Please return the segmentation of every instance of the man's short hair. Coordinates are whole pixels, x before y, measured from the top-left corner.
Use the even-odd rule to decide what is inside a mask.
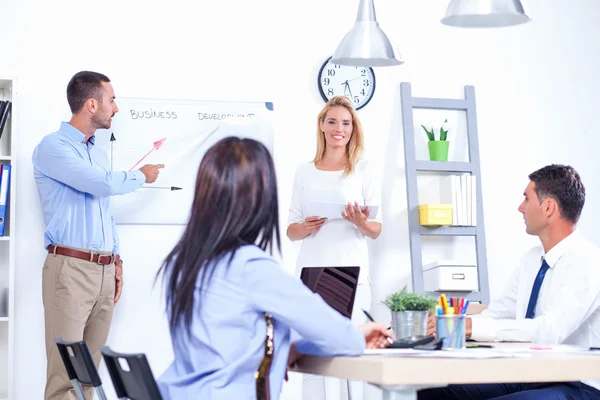
[[[86,101],[91,98],[101,101],[103,93],[102,84],[104,82],[110,82],[110,79],[106,76],[99,73],[88,71],[81,71],[73,76],[67,86],[67,99],[72,113],[75,114],[82,110]]]
[[[575,224],[579,218],[585,202],[585,188],[578,173],[573,167],[564,165],[553,164],[544,167],[530,174],[529,179],[535,183],[535,190],[540,202],[549,197],[553,198],[558,204],[561,216],[565,219]]]

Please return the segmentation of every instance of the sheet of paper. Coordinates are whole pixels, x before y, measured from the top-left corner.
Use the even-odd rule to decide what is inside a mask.
[[[456,350],[448,351],[444,350],[432,351],[428,351],[408,349],[366,349],[363,355],[379,355],[401,357],[434,358],[450,358],[473,359],[502,358],[526,358],[531,357],[531,353],[514,353],[502,352],[485,349],[470,349],[455,351]]]
[[[409,349],[389,349],[385,348],[383,349],[365,349],[364,355],[414,355],[420,353],[428,352],[428,351]]]
[[[341,213],[345,208],[346,204],[336,203],[315,202],[311,202],[307,208],[308,212],[308,216],[317,216],[322,218],[335,219],[342,219]],[[369,206],[370,210],[369,214],[370,218],[374,218],[377,214],[379,206]],[[361,206],[361,211],[365,212],[366,206]]]
[[[590,351],[588,347],[573,345],[553,345],[549,346],[543,345],[538,345],[532,344],[531,346],[527,347],[509,348],[511,347],[498,347],[496,351],[504,353],[538,353],[543,352],[566,353],[577,353],[595,355],[600,355],[600,352]]]

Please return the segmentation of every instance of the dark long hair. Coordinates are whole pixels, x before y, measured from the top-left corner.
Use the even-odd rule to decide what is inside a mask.
[[[163,273],[167,288],[166,307],[170,314],[170,329],[174,329],[183,321],[188,333],[194,312],[194,293],[197,282],[200,286],[209,284],[215,266],[222,258],[227,256],[230,263],[239,247],[246,245],[256,245],[266,251],[273,252],[273,241],[280,253],[280,235],[278,221],[278,204],[276,176],[272,159],[267,149],[257,140],[228,137],[221,140],[211,147],[204,156],[199,166],[191,215],[187,226],[179,242],[166,258],[157,275]]]

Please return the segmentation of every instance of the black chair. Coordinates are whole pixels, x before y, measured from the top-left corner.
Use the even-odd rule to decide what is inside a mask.
[[[126,354],[114,352],[107,345],[100,350],[104,359],[116,392],[119,399],[142,400],[163,400],[158,388],[149,364],[144,354]],[[123,368],[121,362],[126,362],[128,366],[128,370]]]
[[[81,384],[88,384],[93,386],[100,400],[106,400],[106,396],[102,387],[102,383],[97,370],[94,364],[92,356],[86,341],[70,342],[64,341],[62,337],[58,337],[55,341],[69,377],[73,384],[78,400],[86,400],[83,391]]]

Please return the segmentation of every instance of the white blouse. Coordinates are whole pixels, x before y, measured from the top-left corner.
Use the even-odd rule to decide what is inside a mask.
[[[288,221],[288,226],[294,223],[301,223],[309,216],[308,211],[311,202],[343,204],[358,202],[362,206],[378,206],[377,215],[370,215],[368,221],[382,222],[381,189],[367,161],[359,160],[353,173],[343,178],[343,171],[324,171],[317,169],[313,162],[300,165],[296,170]],[[364,235],[350,222],[343,219],[340,214],[340,217],[326,221],[318,231],[303,239],[296,267],[296,275],[300,275],[301,267],[346,266],[360,266],[359,284],[367,281],[369,274],[369,261],[367,244]]]

